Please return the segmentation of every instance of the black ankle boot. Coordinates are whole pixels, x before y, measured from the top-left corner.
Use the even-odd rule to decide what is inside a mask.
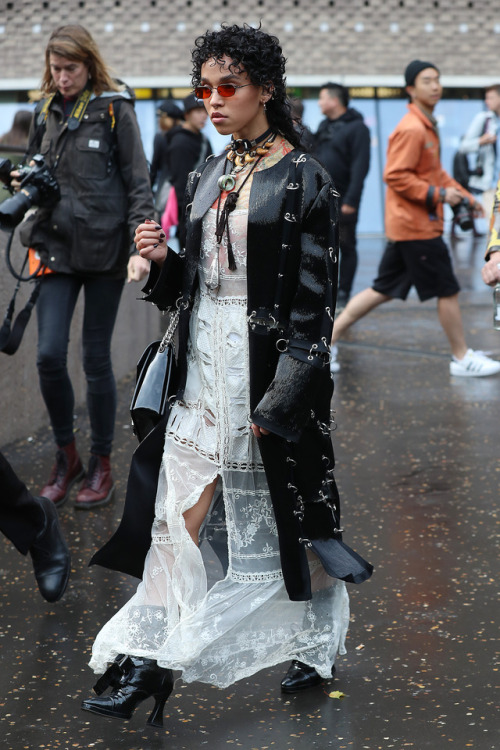
[[[93,688],[94,692],[99,696],[110,686],[112,689],[120,687],[120,681],[124,674],[124,666],[126,664],[128,657],[122,654],[119,654],[103,675],[99,678]]]
[[[324,681],[314,668],[307,665],[297,660],[293,660],[285,676],[281,682],[281,691],[287,693],[292,693],[307,689],[321,684]],[[332,668],[332,675],[335,669]]]
[[[163,711],[165,703],[173,690],[173,674],[171,670],[160,668],[154,660],[131,656],[124,658],[121,663],[115,662],[123,674],[118,681],[113,665],[98,682],[95,689],[100,688],[104,691],[108,685],[113,689],[107,697],[88,698],[82,702],[82,709],[105,716],[129,720],[139,704],[150,697],[154,697],[155,705],[146,724],[157,727],[163,727]]]

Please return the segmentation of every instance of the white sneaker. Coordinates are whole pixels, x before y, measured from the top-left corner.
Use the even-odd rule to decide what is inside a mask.
[[[338,372],[340,369],[340,364],[337,359],[338,355],[338,348],[336,345],[332,345],[330,351],[330,371],[332,374]]]
[[[491,359],[482,352],[468,349],[463,359],[459,360],[454,357],[450,363],[450,374],[454,376],[467,377],[480,377],[492,375],[500,372],[500,362]]]

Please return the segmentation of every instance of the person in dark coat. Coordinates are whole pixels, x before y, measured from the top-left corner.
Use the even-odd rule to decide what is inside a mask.
[[[314,136],[310,128],[303,123],[304,105],[302,99],[297,98],[293,98],[290,103],[292,116],[296,129],[300,137],[301,147],[306,151],[310,152],[314,145]]]
[[[343,543],[330,430],[330,401],[332,394],[328,343],[334,316],[338,249],[336,194],[327,173],[315,159],[302,153],[286,97],[283,54],[276,38],[250,27],[224,26],[197,39],[193,57],[193,84],[218,132],[232,137],[228,152],[210,160],[189,178],[186,247],[180,256],[165,247],[164,238],[151,221],[138,226],[136,244],[141,256],[152,261],[145,299],[178,316],[177,385],[169,415],[138,446],[130,472],[124,516],[115,536],[90,561],[143,577],[135,595],[100,631],[93,646],[91,667],[102,676],[95,687],[98,694],[111,686],[111,694],[84,700],[83,710],[126,719],[146,696],[156,696],[150,723],[157,724],[173,684],[172,669],[180,669],[185,682],[197,680],[225,687],[264,668],[293,659],[282,689],[295,692],[330,677],[337,653],[343,653],[348,620],[348,598],[344,581],[360,582],[369,577],[373,568]],[[209,589],[198,544],[207,527],[221,525],[220,497],[225,511],[228,560],[227,572]]]
[[[160,131],[155,135],[153,145],[153,154],[150,167],[150,175],[151,183],[155,196],[155,209],[160,220],[165,207],[171,185],[169,176],[168,157],[168,150],[170,138],[173,130],[177,128],[184,118],[183,112],[172,99],[167,99],[160,103],[157,109]]]
[[[319,97],[319,106],[326,118],[321,122],[316,134],[312,152],[327,170],[340,194],[340,262],[337,307],[344,307],[350,296],[358,262],[357,251],[356,230],[363,187],[370,164],[370,133],[360,112],[349,106],[349,91],[340,84],[330,82],[321,87]]]
[[[40,207],[20,225],[20,238],[24,245],[34,250],[44,267],[37,304],[38,343],[37,364],[41,391],[49,416],[57,449],[52,472],[39,494],[60,506],[67,500],[71,487],[83,478],[74,506],[86,510],[111,502],[114,489],[110,457],[114,435],[116,408],[116,389],[111,358],[111,341],[128,265],[140,264],[141,258],[132,258],[134,228],[144,217],[153,215],[153,203],[148,170],[130,90],[112,79],[94,40],[87,30],[77,24],[57,28],[51,35],[46,48],[44,73],[41,86],[44,97],[33,115],[27,158],[40,152],[60,187],[60,199],[52,205]],[[87,384],[87,404],[91,428],[91,454],[86,473],[76,446],[74,434],[74,393],[67,366],[67,353],[71,324],[77,300],[82,291],[85,303],[82,332],[83,363]],[[19,189],[19,180],[12,183]]]
[[[70,555],[59,522],[57,509],[51,501],[42,497],[34,497],[17,475],[4,455],[0,451],[0,530],[14,545],[19,552],[24,555],[30,554],[38,587],[43,598],[50,603],[58,601],[64,594],[70,574]]]
[[[178,209],[178,226],[177,235],[181,244],[185,244],[185,193],[189,173],[201,166],[208,156],[212,154],[212,148],[210,142],[202,131],[207,119],[207,115],[204,105],[191,93],[183,99],[184,113],[184,121],[170,132],[166,156],[167,168],[170,177],[170,181],[175,191]]]

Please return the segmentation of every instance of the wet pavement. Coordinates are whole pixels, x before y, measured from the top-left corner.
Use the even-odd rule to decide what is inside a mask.
[[[76,512],[69,503],[59,511],[72,554],[72,573],[66,596],[57,605],[46,605],[37,592],[29,562],[6,541],[0,541],[0,746],[10,750],[72,748],[175,750],[242,748],[246,750],[325,748],[364,750],[440,750],[446,748],[489,750],[500,747],[498,712],[493,689],[498,680],[495,646],[498,624],[498,557],[494,543],[500,469],[498,455],[500,376],[481,379],[449,378],[447,345],[437,321],[434,301],[420,305],[414,296],[406,304],[396,303],[380,308],[352,329],[340,347],[341,372],[335,378],[337,480],[341,491],[345,540],[376,565],[373,578],[359,587],[350,586],[352,617],[346,655],[337,661],[337,678],[302,695],[282,696],[278,687],[287,664],[261,673],[224,691],[205,685],[178,682],[166,706],[164,731],[144,727],[150,704],[142,704],[127,724],[81,712],[80,701],[89,694],[94,678],[86,665],[95,633],[136,587],[136,580],[86,564],[94,550],[109,537],[120,519],[128,464],[134,445],[127,412],[131,380],[121,381],[114,468],[117,490],[115,503],[93,512]],[[500,334],[492,329],[491,293],[478,278],[484,239],[474,246],[465,238],[455,248],[454,258],[463,287],[462,308],[469,347],[490,350],[500,359]],[[2,448],[22,478],[35,490],[47,477],[54,453],[48,430]],[[380,240],[363,240],[357,290],[370,283],[381,250]],[[79,413],[77,440],[84,453],[89,444],[88,421]]]

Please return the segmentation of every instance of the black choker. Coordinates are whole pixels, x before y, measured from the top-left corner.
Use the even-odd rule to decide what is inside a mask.
[[[254,140],[244,139],[233,139],[226,147],[227,153],[227,159],[232,162],[237,166],[241,167],[254,161],[257,156],[264,156],[272,145],[272,141],[264,143],[262,147],[258,147],[258,144],[273,134],[272,128],[270,128]]]

